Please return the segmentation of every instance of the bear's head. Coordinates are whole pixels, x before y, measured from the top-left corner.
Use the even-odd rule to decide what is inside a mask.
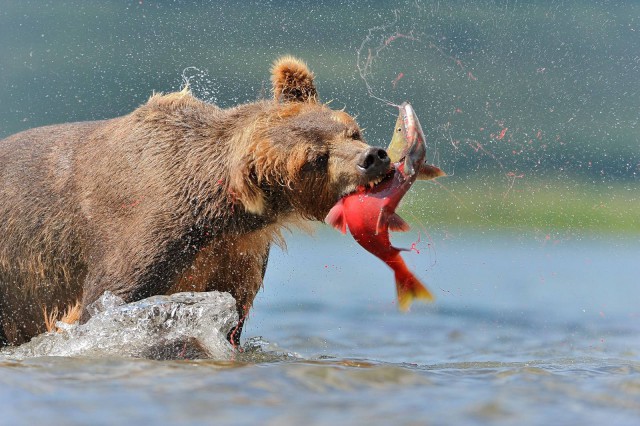
[[[279,205],[285,204],[284,208],[290,207],[304,217],[322,220],[339,198],[354,191],[358,186],[372,185],[378,182],[390,171],[390,161],[384,149],[370,146],[364,142],[361,130],[353,118],[342,110],[333,110],[319,101],[313,74],[303,61],[287,56],[276,61],[272,69],[273,99],[258,122],[253,124],[253,144],[243,155],[241,167],[246,167],[243,173],[237,175],[246,177],[237,181],[234,189],[239,200],[248,212],[260,214]]]

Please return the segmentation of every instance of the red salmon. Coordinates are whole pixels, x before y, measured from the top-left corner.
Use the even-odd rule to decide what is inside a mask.
[[[418,120],[411,105],[405,102],[400,107],[400,111],[393,138],[388,150],[391,160],[395,162],[393,171],[374,187],[360,187],[353,193],[341,198],[326,216],[325,221],[345,234],[347,227],[354,238],[361,246],[382,260],[394,271],[399,309],[407,311],[414,298],[432,301],[434,297],[407,267],[399,252],[408,250],[392,246],[390,242],[389,231],[409,231],[409,225],[395,213],[395,209],[405,194],[417,179],[432,179],[446,174],[435,166],[425,164],[426,152],[425,138]]]

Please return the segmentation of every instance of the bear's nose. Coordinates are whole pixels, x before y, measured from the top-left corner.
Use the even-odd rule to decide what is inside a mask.
[[[387,172],[390,164],[390,160],[385,150],[379,147],[371,147],[360,155],[357,165],[360,170],[369,176],[376,176],[381,175]]]

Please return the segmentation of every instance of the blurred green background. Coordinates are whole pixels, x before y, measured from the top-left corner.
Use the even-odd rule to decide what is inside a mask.
[[[270,63],[281,54],[294,54],[306,60],[313,69],[322,99],[357,116],[369,144],[387,146],[397,112],[368,93],[397,104],[407,99],[414,105],[428,140],[430,159],[451,175],[436,183],[420,183],[407,195],[402,214],[427,226],[538,233],[543,236],[599,232],[640,234],[640,132],[640,1],[368,1],[271,1],[249,2],[201,1],[43,1],[3,0],[0,6],[0,138],[34,126],[71,121],[103,119],[125,114],[146,101],[153,91],[176,91],[188,80],[196,96],[226,107],[268,96]]]

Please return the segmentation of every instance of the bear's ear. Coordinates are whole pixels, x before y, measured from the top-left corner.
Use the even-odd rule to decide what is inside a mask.
[[[302,61],[291,56],[284,56],[275,61],[271,71],[274,97],[276,101],[287,102],[316,102],[318,98],[317,90],[314,84],[314,76],[306,64]]]

